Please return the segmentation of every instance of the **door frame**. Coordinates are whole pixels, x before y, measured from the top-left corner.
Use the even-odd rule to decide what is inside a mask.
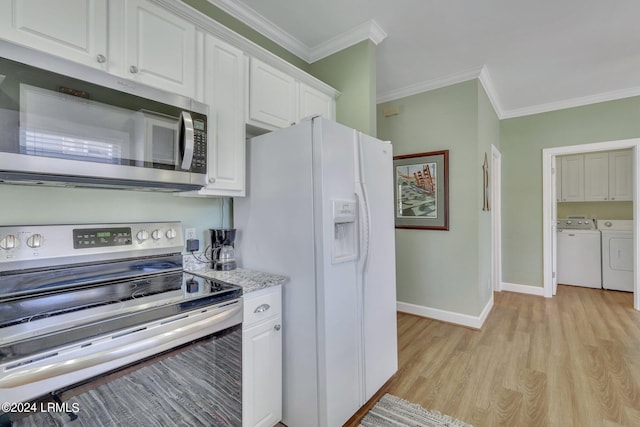
[[[543,176],[543,295],[548,298],[553,296],[554,261],[556,250],[554,246],[555,241],[554,236],[553,211],[556,201],[556,177],[552,167],[555,157],[561,155],[575,154],[631,148],[633,153],[633,202],[634,262],[634,308],[640,311],[640,294],[639,290],[640,280],[640,273],[638,255],[640,251],[640,227],[638,226],[640,193],[640,174],[637,169],[640,164],[640,138],[558,147],[542,150]]]
[[[502,291],[502,259],[501,224],[501,195],[502,155],[498,148],[491,144],[491,181],[490,185],[491,217],[491,235],[492,273],[493,291]]]

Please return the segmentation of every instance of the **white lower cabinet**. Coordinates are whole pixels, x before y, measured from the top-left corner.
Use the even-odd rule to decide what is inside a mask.
[[[243,350],[243,427],[272,427],[282,419],[282,340],[281,285],[244,294]]]

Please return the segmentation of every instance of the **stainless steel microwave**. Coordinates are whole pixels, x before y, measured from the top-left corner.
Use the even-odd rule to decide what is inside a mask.
[[[0,58],[0,183],[40,184],[171,191],[185,191],[199,189],[206,184],[207,161],[207,106],[188,98],[158,90],[113,76],[101,71],[34,53],[15,50],[22,62],[7,58]],[[47,68],[34,66],[34,62]]]

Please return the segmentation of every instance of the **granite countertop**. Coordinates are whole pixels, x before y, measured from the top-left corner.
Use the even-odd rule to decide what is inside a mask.
[[[184,268],[185,272],[214,279],[241,286],[244,294],[261,289],[284,284],[290,279],[285,276],[275,274],[260,272],[242,268],[226,271],[220,271],[211,269],[210,262],[204,263],[198,261],[187,255],[183,257]]]

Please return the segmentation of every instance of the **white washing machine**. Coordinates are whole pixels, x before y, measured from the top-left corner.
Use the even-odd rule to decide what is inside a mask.
[[[602,288],[601,271],[601,232],[596,230],[593,221],[583,218],[571,218],[569,219],[558,220],[557,235],[557,278],[559,284],[596,288]]]
[[[633,220],[597,220],[597,226],[601,233],[602,237],[602,281],[604,289],[616,290],[634,292],[633,251]]]

